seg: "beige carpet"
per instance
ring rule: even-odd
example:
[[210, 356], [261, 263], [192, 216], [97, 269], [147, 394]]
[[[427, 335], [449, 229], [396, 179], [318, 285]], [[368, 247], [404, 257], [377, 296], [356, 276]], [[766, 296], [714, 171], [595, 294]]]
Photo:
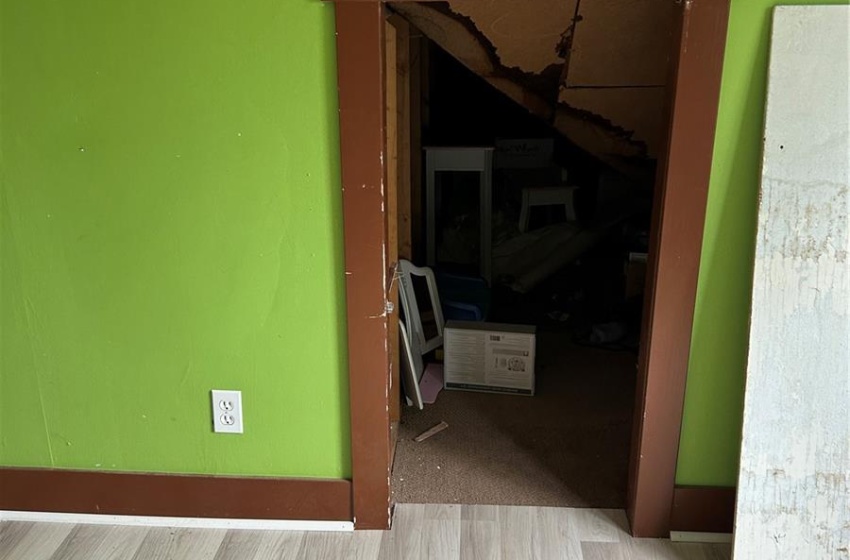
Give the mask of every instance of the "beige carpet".
[[[571, 345], [566, 333], [540, 333], [537, 345], [537, 394], [533, 397], [451, 391], [442, 391], [434, 404], [421, 411], [408, 407], [403, 410], [393, 473], [394, 499], [400, 503], [446, 503], [624, 508], [634, 393], [636, 356], [626, 352], [614, 352]], [[412, 438], [441, 421], [447, 421], [449, 428], [420, 444]]]

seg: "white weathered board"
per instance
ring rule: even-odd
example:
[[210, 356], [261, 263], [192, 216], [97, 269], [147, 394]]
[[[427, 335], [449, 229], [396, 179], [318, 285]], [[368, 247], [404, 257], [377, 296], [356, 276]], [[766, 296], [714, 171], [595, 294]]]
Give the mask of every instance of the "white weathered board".
[[761, 192], [760, 198], [742, 448], [734, 542], [735, 560], [767, 559], [821, 560], [850, 557], [850, 327], [850, 113], [850, 6], [778, 7], [774, 13]]

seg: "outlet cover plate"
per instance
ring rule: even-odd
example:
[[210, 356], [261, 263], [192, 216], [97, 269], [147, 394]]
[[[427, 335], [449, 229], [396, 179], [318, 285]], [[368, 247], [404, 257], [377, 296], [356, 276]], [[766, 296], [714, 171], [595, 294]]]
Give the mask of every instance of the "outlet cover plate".
[[211, 400], [214, 433], [243, 433], [243, 421], [241, 391], [229, 390], [211, 390]]

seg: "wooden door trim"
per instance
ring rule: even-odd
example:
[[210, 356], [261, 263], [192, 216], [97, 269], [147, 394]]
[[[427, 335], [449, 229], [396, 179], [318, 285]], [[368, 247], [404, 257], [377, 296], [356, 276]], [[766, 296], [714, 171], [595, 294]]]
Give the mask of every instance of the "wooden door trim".
[[633, 534], [639, 537], [660, 537], [669, 535], [683, 412], [706, 209], [712, 163], [730, 0], [687, 0], [681, 3], [682, 25], [675, 37], [670, 81], [666, 160], [660, 161], [655, 200], [658, 206], [653, 213], [650, 258], [644, 316], [645, 339], [640, 355], [629, 480], [628, 514]]
[[386, 160], [384, 86], [384, 7], [378, 2], [346, 2], [335, 5], [337, 46], [345, 275], [351, 430], [352, 498], [355, 527], [359, 529], [387, 529], [390, 524], [390, 423], [388, 385], [390, 367], [387, 306], [389, 285], [385, 249], [388, 236], [385, 217], [386, 193]]
[[[652, 231], [657, 250], [650, 264], [645, 324], [651, 333], [641, 357], [628, 508], [632, 531], [636, 536], [664, 537], [669, 534], [695, 302], [730, 0], [684, 0], [683, 30], [674, 53], [680, 63], [671, 86], [672, 99], [668, 132], [667, 170], [656, 187], [662, 204]], [[387, 287], [383, 257], [387, 234], [382, 206], [386, 201], [382, 186], [386, 176], [383, 93], [383, 0], [336, 0], [340, 116], [351, 419], [352, 492], [355, 526], [360, 529], [390, 527], [389, 399], [387, 389], [388, 356], [386, 311]]]
[[670, 531], [714, 533], [733, 533], [736, 493], [736, 489], [732, 487], [698, 487], [682, 486], [675, 489], [673, 498]]

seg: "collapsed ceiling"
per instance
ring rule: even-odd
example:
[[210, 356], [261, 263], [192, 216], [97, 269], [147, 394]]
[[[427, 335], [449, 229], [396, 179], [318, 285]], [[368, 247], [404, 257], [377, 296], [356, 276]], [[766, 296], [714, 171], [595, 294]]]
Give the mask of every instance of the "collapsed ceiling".
[[450, 0], [446, 2], [408, 3], [391, 3], [392, 8], [421, 30], [424, 34], [471, 70], [532, 113], [547, 121], [572, 142], [606, 163], [627, 172], [634, 161], [657, 157], [663, 129], [665, 94], [675, 4], [669, 0], [536, 0], [532, 10], [526, 0]]

